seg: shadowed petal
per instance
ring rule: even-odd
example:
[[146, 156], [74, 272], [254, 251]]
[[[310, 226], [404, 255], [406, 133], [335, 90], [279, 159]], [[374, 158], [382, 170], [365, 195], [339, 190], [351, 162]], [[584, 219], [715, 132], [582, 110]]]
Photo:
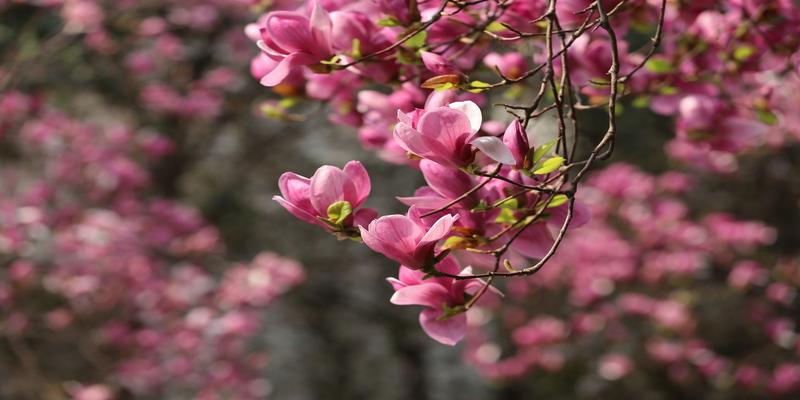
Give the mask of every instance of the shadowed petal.
[[464, 313], [442, 320], [438, 320], [438, 317], [442, 315], [442, 310], [427, 309], [420, 313], [420, 324], [425, 332], [433, 339], [443, 344], [453, 346], [464, 338], [466, 331], [467, 319]]
[[513, 155], [509, 149], [499, 138], [491, 136], [487, 136], [483, 137], [479, 137], [470, 143], [477, 148], [491, 159], [500, 163], [508, 165], [515, 165], [516, 161]]

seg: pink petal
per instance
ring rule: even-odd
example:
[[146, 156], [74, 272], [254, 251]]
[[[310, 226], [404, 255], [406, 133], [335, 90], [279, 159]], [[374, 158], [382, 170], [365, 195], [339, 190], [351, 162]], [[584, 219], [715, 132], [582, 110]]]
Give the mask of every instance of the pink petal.
[[260, 79], [260, 84], [264, 86], [271, 87], [278, 85], [294, 70], [302, 66], [314, 64], [318, 61], [313, 56], [303, 53], [293, 53], [283, 59], [269, 72]]
[[277, 202], [282, 206], [288, 211], [296, 217], [306, 222], [326, 227], [326, 225], [320, 221], [313, 215], [309, 213], [303, 209], [288, 201], [282, 197], [278, 196], [273, 196], [273, 200]]
[[363, 226], [367, 226], [374, 220], [378, 217], [378, 213], [376, 210], [369, 208], [364, 208], [356, 211], [353, 220], [353, 225], [359, 227]]
[[[447, 256], [441, 261], [436, 265], [436, 269], [441, 272], [454, 275], [458, 275], [462, 272], [459, 264], [455, 257], [451, 256]], [[453, 278], [446, 278], [451, 280]]]
[[424, 106], [424, 110], [431, 110], [436, 109], [441, 107], [445, 107], [449, 104], [453, 102], [458, 94], [458, 91], [454, 89], [449, 89], [447, 90], [441, 90], [433, 91], [429, 96]]
[[419, 305], [434, 308], [440, 308], [448, 300], [448, 290], [444, 286], [434, 283], [423, 282], [422, 284], [406, 286], [397, 290], [390, 299], [391, 303], [397, 305]]
[[507, 146], [499, 138], [492, 136], [487, 136], [483, 137], [479, 137], [470, 143], [477, 148], [491, 159], [502, 164], [511, 165], [515, 165], [516, 161], [513, 155]]
[[416, 241], [422, 234], [422, 229], [410, 219], [401, 215], [389, 215], [377, 219], [370, 223], [368, 229], [361, 228], [362, 238], [367, 246], [391, 259], [399, 262], [410, 268], [422, 268], [422, 261], [414, 257]]
[[391, 277], [385, 279], [387, 280], [385, 281], [389, 282], [393, 289], [396, 291], [407, 286], [405, 283], [398, 279]]
[[291, 202], [297, 204], [307, 204], [309, 213], [312, 210], [310, 206], [309, 194], [310, 180], [307, 178], [291, 172], [286, 172], [281, 175], [278, 182], [279, 189], [282, 195]]
[[457, 169], [444, 166], [435, 162], [423, 159], [420, 163], [420, 168], [426, 181], [430, 187], [440, 195], [452, 200], [457, 198], [472, 189], [473, 183], [469, 176], [463, 172]]
[[343, 168], [344, 173], [349, 177], [355, 188], [356, 196], [355, 200], [351, 202], [352, 207], [355, 208], [359, 207], [366, 199], [369, 195], [371, 190], [371, 184], [369, 176], [363, 165], [357, 161], [350, 161]]
[[407, 268], [401, 265], [398, 272], [398, 279], [402, 282], [408, 285], [415, 285], [421, 283], [424, 276], [424, 273], [418, 270]]
[[266, 21], [266, 31], [269, 39], [283, 49], [290, 53], [301, 52], [309, 52], [310, 48], [313, 44], [308, 18], [301, 14], [293, 12], [277, 11], [269, 14]]
[[431, 143], [437, 143], [442, 150], [452, 153], [464, 144], [464, 139], [471, 135], [472, 129], [467, 115], [460, 111], [453, 109], [443, 107], [425, 113], [421, 118], [418, 124], [418, 130], [424, 138], [429, 139], [425, 142], [428, 148], [431, 148]]
[[528, 257], [540, 259], [546, 255], [554, 243], [554, 239], [546, 225], [542, 223], [536, 223], [526, 228], [512, 244], [513, 248]]
[[448, 235], [453, 225], [459, 216], [445, 215], [435, 222], [434, 224], [425, 234], [420, 240], [417, 247], [421, 247], [438, 241]]
[[475, 133], [479, 131], [482, 124], [482, 113], [480, 109], [474, 102], [470, 101], [465, 101], [461, 102], [456, 102], [450, 103], [448, 107], [463, 112], [468, 118], [470, 123], [471, 129], [471, 133]]
[[442, 320], [436, 319], [442, 315], [442, 310], [427, 309], [420, 313], [420, 324], [428, 336], [437, 341], [443, 344], [453, 346], [463, 339], [466, 333], [467, 319], [464, 313]]
[[422, 157], [429, 154], [429, 150], [422, 138], [421, 134], [406, 123], [401, 122], [401, 123], [396, 124], [394, 131], [394, 137], [398, 145], [408, 152]]
[[[331, 166], [321, 166], [315, 173], [310, 180], [310, 200], [315, 209], [323, 216], [327, 216], [327, 210], [330, 205], [339, 201], [350, 201], [357, 199], [356, 190], [352, 182], [349, 178], [341, 169]], [[352, 203], [351, 206], [356, 207]]]
[[410, 206], [415, 206], [420, 209], [429, 210], [435, 210], [443, 207], [449, 204], [450, 200], [441, 197], [435, 196], [415, 196], [411, 197], [396, 197], [398, 201], [405, 205]]
[[[569, 227], [576, 228], [586, 224], [591, 220], [591, 211], [583, 202], [576, 200], [573, 206], [573, 215]], [[550, 209], [551, 218], [547, 222], [552, 226], [554, 226], [560, 229], [566, 219], [566, 215], [568, 210], [568, 204], [564, 204], [564, 205]]]
[[329, 54], [332, 52], [330, 42], [332, 27], [332, 22], [330, 17], [326, 10], [319, 4], [319, 1], [315, 1], [310, 20], [310, 30], [315, 42], [314, 45], [318, 53], [325, 54]]

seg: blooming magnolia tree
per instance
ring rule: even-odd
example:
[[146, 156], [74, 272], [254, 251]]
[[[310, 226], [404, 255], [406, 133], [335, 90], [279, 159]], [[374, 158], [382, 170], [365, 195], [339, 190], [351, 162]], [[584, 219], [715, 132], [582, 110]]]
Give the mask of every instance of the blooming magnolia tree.
[[[795, 247], [790, 254], [771, 245], [787, 232], [735, 216], [709, 194], [711, 182], [746, 175], [749, 157], [782, 159], [782, 176], [797, 168], [798, 110], [800, 103], [800, 4], [791, 0], [193, 0], [0, 0], [0, 398], [101, 400], [136, 398], [262, 399], [271, 391], [263, 372], [268, 357], [256, 341], [265, 331], [263, 309], [305, 277], [299, 263], [267, 251], [243, 251], [235, 239], [253, 232], [226, 232], [227, 221], [207, 209], [184, 188], [184, 181], [209, 155], [229, 151], [231, 131], [241, 135], [253, 112], [291, 125], [310, 120], [323, 106], [330, 122], [356, 130], [360, 144], [394, 167], [416, 174], [425, 185], [395, 194], [405, 213], [381, 216], [369, 195], [385, 181], [367, 162], [352, 161], [279, 176], [274, 205], [340, 240], [360, 243], [394, 263], [384, 288], [391, 304], [417, 307], [420, 327], [435, 343], [462, 345], [464, 359], [487, 380], [513, 383], [500, 399], [536, 393], [548, 398], [796, 398], [800, 392], [800, 349], [797, 293], [800, 275]], [[664, 152], [681, 172], [648, 173], [623, 162], [604, 166], [636, 143], [658, 141], [651, 129], [638, 126], [640, 115], [658, 115], [671, 126]], [[279, 139], [272, 135], [259, 157], [281, 160]], [[258, 184], [229, 177], [226, 185], [245, 192]], [[351, 360], [336, 358], [336, 377], [347, 376]], [[322, 348], [340, 355], [343, 351], [323, 332]], [[339, 324], [348, 324], [334, 301], [321, 313], [334, 313]], [[367, 281], [359, 276], [346, 290], [362, 290]], [[790, 221], [798, 216], [786, 207], [775, 212]], [[252, 108], [251, 101], [267, 91], [272, 97]], [[639, 154], [627, 159], [646, 161], [662, 154]], [[789, 197], [800, 192], [800, 185], [786, 185]], [[322, 284], [324, 304], [334, 289]]]
[[230, 115], [227, 105], [243, 94], [235, 71], [246, 64], [249, 50], [244, 34], [224, 22], [248, 17], [246, 5], [221, 2], [65, 1], [0, 2], [2, 34], [0, 49], [0, 254], [0, 398], [105, 400], [131, 398], [218, 398], [261, 399], [271, 390], [262, 373], [267, 360], [264, 349], [253, 345], [253, 340], [263, 329], [263, 308], [303, 279], [303, 271], [298, 263], [267, 251], [241, 263], [226, 251], [218, 228], [206, 220], [197, 208], [177, 196], [176, 181]]
[[[406, 215], [381, 216], [362, 206], [370, 190], [370, 180], [361, 164], [352, 161], [342, 169], [324, 165], [309, 179], [290, 172], [280, 177], [278, 202], [297, 217], [344, 238], [356, 239], [402, 265], [399, 277], [390, 279], [396, 291], [393, 304], [426, 306], [419, 321], [429, 335], [442, 343], [455, 344], [465, 335], [467, 311], [487, 294], [497, 278], [531, 276], [544, 268], [569, 230], [578, 228], [591, 219], [588, 207], [576, 195], [583, 178], [596, 161], [609, 158], [618, 139], [619, 97], [626, 95], [637, 96], [633, 104], [676, 117], [677, 136], [666, 149], [674, 157], [720, 171], [734, 167], [733, 155], [763, 143], [777, 144], [792, 134], [774, 87], [778, 79], [798, 73], [794, 64], [798, 8], [789, 2], [705, 2], [700, 5], [668, 5], [666, 1], [548, 1], [441, 1], [307, 2], [294, 11], [271, 11], [246, 30], [263, 52], [252, 61], [252, 73], [265, 85], [281, 93], [299, 93], [331, 103], [333, 122], [357, 126], [363, 145], [378, 150], [382, 158], [419, 169], [428, 185], [399, 200], [410, 207]], [[606, 108], [607, 128], [600, 139], [589, 144], [578, 114], [593, 108]], [[289, 99], [266, 107], [273, 116], [291, 117]], [[487, 114], [479, 106], [502, 96], [506, 102], [493, 104], [503, 112]], [[540, 121], [553, 121], [547, 129], [530, 129]], [[390, 90], [389, 94], [368, 88], [376, 84]], [[649, 34], [639, 50], [633, 44]]]

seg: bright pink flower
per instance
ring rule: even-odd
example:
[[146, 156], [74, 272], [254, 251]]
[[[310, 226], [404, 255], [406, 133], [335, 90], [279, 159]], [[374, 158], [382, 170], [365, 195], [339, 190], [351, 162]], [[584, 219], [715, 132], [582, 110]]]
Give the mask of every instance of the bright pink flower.
[[[420, 305], [426, 307], [420, 314], [420, 324], [425, 332], [432, 338], [440, 343], [453, 346], [464, 337], [467, 326], [467, 318], [462, 307], [469, 299], [483, 284], [480, 280], [458, 280], [448, 277], [440, 277], [424, 279], [424, 273], [413, 268], [401, 266], [397, 279], [391, 277], [387, 279], [393, 287], [395, 292], [390, 301], [396, 305]], [[462, 272], [457, 262], [452, 256], [447, 256], [435, 267], [441, 272], [456, 275], [463, 273], [470, 273], [469, 269]]]
[[446, 166], [457, 168], [465, 167], [473, 161], [474, 157], [473, 149], [470, 143], [480, 128], [482, 120], [480, 109], [471, 101], [452, 103], [448, 106], [416, 111], [408, 114], [398, 112], [399, 123], [395, 127], [394, 136], [398, 144], [408, 152]]
[[364, 202], [370, 193], [371, 185], [367, 172], [361, 163], [357, 161], [350, 161], [341, 169], [331, 166], [321, 166], [310, 179], [291, 172], [284, 173], [279, 180], [279, 186], [282, 196], [274, 196], [273, 199], [297, 217], [309, 223], [315, 224], [331, 230], [331, 225], [321, 220], [334, 218], [328, 214], [329, 206], [339, 202], [348, 202], [353, 212], [352, 216], [348, 216], [342, 223], [343, 228], [366, 224], [376, 216], [374, 210], [368, 209], [358, 209]]
[[514, 79], [518, 78], [526, 72], [528, 67], [524, 56], [517, 52], [511, 52], [503, 54], [493, 52], [486, 55], [484, 59], [484, 64], [492, 69], [498, 69], [504, 77]]
[[634, 369], [633, 361], [626, 355], [618, 353], [609, 353], [601, 358], [598, 367], [598, 372], [600, 376], [607, 380], [612, 381], [620, 379], [629, 374]]
[[430, 71], [437, 75], [461, 74], [457, 67], [444, 57], [438, 54], [425, 51], [421, 51], [420, 54], [425, 67]]
[[458, 216], [446, 215], [438, 220], [427, 230], [421, 220], [401, 215], [389, 215], [378, 218], [371, 222], [367, 228], [360, 227], [361, 235], [366, 245], [375, 251], [383, 254], [387, 257], [399, 262], [408, 268], [415, 269], [421, 269], [433, 265], [435, 256], [435, 247], [438, 241], [446, 237]]
[[260, 28], [261, 38], [259, 46], [269, 57], [279, 62], [265, 75], [261, 79], [261, 84], [265, 86], [275, 86], [282, 82], [290, 72], [302, 66], [311, 66], [332, 57], [331, 38], [332, 23], [329, 14], [316, 2], [309, 18], [298, 12], [277, 11], [268, 14], [265, 20], [264, 26]]
[[471, 141], [471, 144], [492, 160], [502, 164], [511, 165], [521, 169], [525, 164], [526, 159], [530, 150], [530, 143], [524, 128], [518, 120], [514, 120], [506, 129], [501, 139], [494, 136], [485, 136], [479, 137]]

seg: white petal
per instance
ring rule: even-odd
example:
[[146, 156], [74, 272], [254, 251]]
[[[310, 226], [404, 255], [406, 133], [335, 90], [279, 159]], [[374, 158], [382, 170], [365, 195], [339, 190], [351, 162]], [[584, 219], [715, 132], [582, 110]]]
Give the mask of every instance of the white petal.
[[515, 165], [516, 162], [511, 152], [508, 148], [499, 138], [491, 136], [484, 137], [480, 137], [472, 141], [471, 144], [480, 150], [490, 158], [500, 163], [508, 165]]
[[451, 103], [449, 105], [450, 108], [458, 110], [466, 114], [470, 122], [470, 125], [472, 129], [472, 133], [478, 132], [482, 124], [482, 116], [480, 108], [472, 101], [465, 101], [461, 102], [457, 102]]

